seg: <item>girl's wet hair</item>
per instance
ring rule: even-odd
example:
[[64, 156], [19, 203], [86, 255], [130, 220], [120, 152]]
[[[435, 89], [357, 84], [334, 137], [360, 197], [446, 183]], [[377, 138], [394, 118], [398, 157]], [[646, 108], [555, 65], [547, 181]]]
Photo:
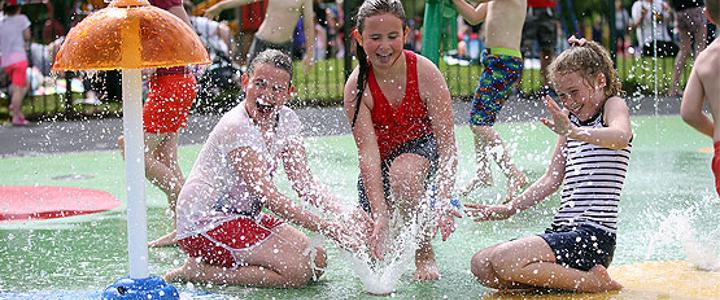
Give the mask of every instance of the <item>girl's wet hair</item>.
[[612, 60], [608, 51], [596, 42], [592, 41], [587, 41], [581, 46], [576, 45], [566, 50], [556, 57], [549, 67], [549, 80], [554, 83], [558, 80], [560, 76], [575, 72], [577, 72], [591, 87], [598, 74], [603, 74], [606, 81], [604, 92], [605, 97], [620, 96], [625, 96]]
[[291, 79], [293, 75], [293, 66], [291, 58], [286, 54], [281, 51], [273, 49], [269, 49], [264, 51], [263, 51], [256, 56], [249, 65], [247, 71], [248, 74], [252, 74], [257, 65], [262, 64], [269, 64], [275, 66], [275, 67], [285, 71], [289, 74]]
[[[400, 19], [404, 25], [406, 19], [405, 12], [401, 1], [397, 0], [370, 0], [364, 2], [359, 8], [355, 18], [357, 31], [361, 34], [364, 30], [365, 20], [369, 17], [384, 14], [390, 14]], [[351, 123], [351, 127], [354, 127], [359, 112], [361, 100], [367, 80], [369, 69], [369, 64], [367, 59], [367, 55], [362, 47], [358, 43], [357, 48], [357, 56], [359, 63], [359, 72], [357, 80], [356, 109]]]

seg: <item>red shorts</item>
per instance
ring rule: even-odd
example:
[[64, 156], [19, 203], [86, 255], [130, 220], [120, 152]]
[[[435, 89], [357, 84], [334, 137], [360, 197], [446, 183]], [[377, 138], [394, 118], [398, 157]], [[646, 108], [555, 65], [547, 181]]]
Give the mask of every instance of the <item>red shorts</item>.
[[260, 244], [271, 236], [271, 230], [283, 224], [282, 221], [268, 214], [262, 214], [258, 221], [251, 218], [243, 217], [230, 221], [224, 223], [207, 232], [179, 240], [178, 243], [181, 249], [187, 253], [190, 257], [196, 258], [200, 258], [206, 263], [211, 265], [230, 268], [234, 268], [238, 266], [234, 253], [241, 250], [249, 251]]
[[715, 178], [715, 185], [717, 194], [720, 196], [720, 141], [714, 143], [714, 155], [712, 160], [712, 164], [711, 168]]
[[151, 76], [149, 83], [149, 91], [146, 102], [143, 107], [143, 114], [144, 128], [145, 132], [158, 134], [161, 133], [173, 133], [178, 131], [182, 127], [186, 127], [189, 111], [196, 97], [196, 80], [192, 74], [169, 74], [167, 75]]
[[20, 87], [25, 87], [27, 82], [27, 71], [28, 61], [22, 61], [11, 65], [4, 67], [4, 71], [10, 79], [13, 86]]

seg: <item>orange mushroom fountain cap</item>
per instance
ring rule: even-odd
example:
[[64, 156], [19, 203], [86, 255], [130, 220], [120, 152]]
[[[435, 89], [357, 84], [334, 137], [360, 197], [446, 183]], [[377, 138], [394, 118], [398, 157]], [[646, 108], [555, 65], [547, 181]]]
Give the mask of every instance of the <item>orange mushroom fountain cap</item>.
[[137, 69], [193, 65], [210, 63], [207, 51], [193, 29], [181, 19], [162, 9], [153, 6], [146, 0], [114, 0], [108, 7], [91, 14], [71, 29], [55, 58], [53, 69], [57, 71], [72, 70], [94, 70]]
[[151, 5], [149, 1], [147, 0], [116, 0], [111, 2], [109, 6], [112, 7], [128, 8], [128, 7], [149, 6]]

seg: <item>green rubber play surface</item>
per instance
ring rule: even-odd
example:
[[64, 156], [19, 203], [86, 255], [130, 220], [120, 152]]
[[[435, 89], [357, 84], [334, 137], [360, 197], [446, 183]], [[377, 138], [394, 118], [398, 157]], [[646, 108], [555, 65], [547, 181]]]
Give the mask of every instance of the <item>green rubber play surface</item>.
[[[33, 293], [69, 291], [100, 291], [117, 278], [128, 273], [124, 181], [124, 167], [119, 152], [88, 152], [28, 157], [0, 158], [0, 182], [4, 185], [37, 185], [68, 186], [104, 190], [122, 201], [120, 208], [101, 213], [65, 218], [17, 223], [0, 223], [0, 298], [22, 298]], [[700, 260], [717, 258], [719, 235], [716, 216], [720, 214], [720, 203], [715, 192], [710, 166], [712, 141], [686, 126], [679, 117], [633, 117], [634, 135], [632, 157], [622, 196], [618, 240], [613, 267], [652, 261], [682, 260], [691, 261], [698, 255], [684, 251], [689, 240], [708, 246], [709, 252], [700, 254]], [[475, 223], [467, 218], [461, 219], [458, 230], [447, 243], [436, 239], [435, 248], [443, 279], [432, 283], [419, 283], [411, 281], [413, 268], [405, 274], [394, 295], [404, 299], [413, 297], [431, 299], [464, 295], [475, 297], [493, 294], [475, 282], [469, 270], [470, 257], [478, 250], [502, 241], [541, 232], [550, 223], [560, 198], [556, 195], [541, 204], [506, 221], [491, 223]], [[230, 298], [354, 299], [370, 297], [338, 251], [330, 242], [325, 242], [329, 266], [320, 282], [301, 289], [291, 290], [179, 284], [178, 288], [208, 291]], [[351, 136], [307, 138], [306, 147], [315, 176], [343, 201], [356, 202], [357, 153]], [[544, 173], [556, 136], [538, 122], [500, 124], [497, 129], [512, 149], [514, 160], [534, 181]], [[150, 240], [171, 230], [164, 194], [147, 182], [148, 227]], [[466, 126], [457, 127], [457, 140], [460, 148], [458, 186], [468, 182], [474, 169], [471, 133]], [[185, 255], [177, 248], [150, 249], [150, 272], [158, 276], [183, 263]], [[482, 190], [462, 199], [463, 203], [495, 203], [501, 198], [505, 180], [495, 168], [495, 187]], [[180, 162], [185, 174], [190, 171], [201, 145], [180, 147]], [[297, 198], [285, 180], [277, 180], [278, 185], [293, 198]]]

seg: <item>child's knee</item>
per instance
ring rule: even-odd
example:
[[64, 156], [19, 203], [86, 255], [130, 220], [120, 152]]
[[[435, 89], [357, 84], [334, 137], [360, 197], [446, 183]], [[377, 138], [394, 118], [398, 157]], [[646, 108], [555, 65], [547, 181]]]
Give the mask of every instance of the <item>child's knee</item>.
[[287, 267], [285, 274], [286, 282], [284, 287], [289, 288], [298, 288], [306, 286], [313, 278], [313, 270], [309, 266], [304, 265], [300, 266]]
[[488, 261], [495, 273], [500, 277], [505, 278], [514, 272], [517, 268], [517, 263], [514, 255], [513, 250], [508, 244], [502, 244], [495, 247], [492, 252], [488, 256]]
[[487, 273], [492, 271], [492, 267], [490, 261], [491, 249], [485, 249], [476, 253], [471, 259], [471, 272], [479, 279], [485, 278]]
[[424, 183], [427, 172], [427, 166], [423, 166], [417, 163], [406, 160], [402, 160], [399, 156], [391, 168], [389, 174], [390, 180], [390, 185], [394, 193], [399, 194], [401, 199], [419, 199], [424, 193]]

